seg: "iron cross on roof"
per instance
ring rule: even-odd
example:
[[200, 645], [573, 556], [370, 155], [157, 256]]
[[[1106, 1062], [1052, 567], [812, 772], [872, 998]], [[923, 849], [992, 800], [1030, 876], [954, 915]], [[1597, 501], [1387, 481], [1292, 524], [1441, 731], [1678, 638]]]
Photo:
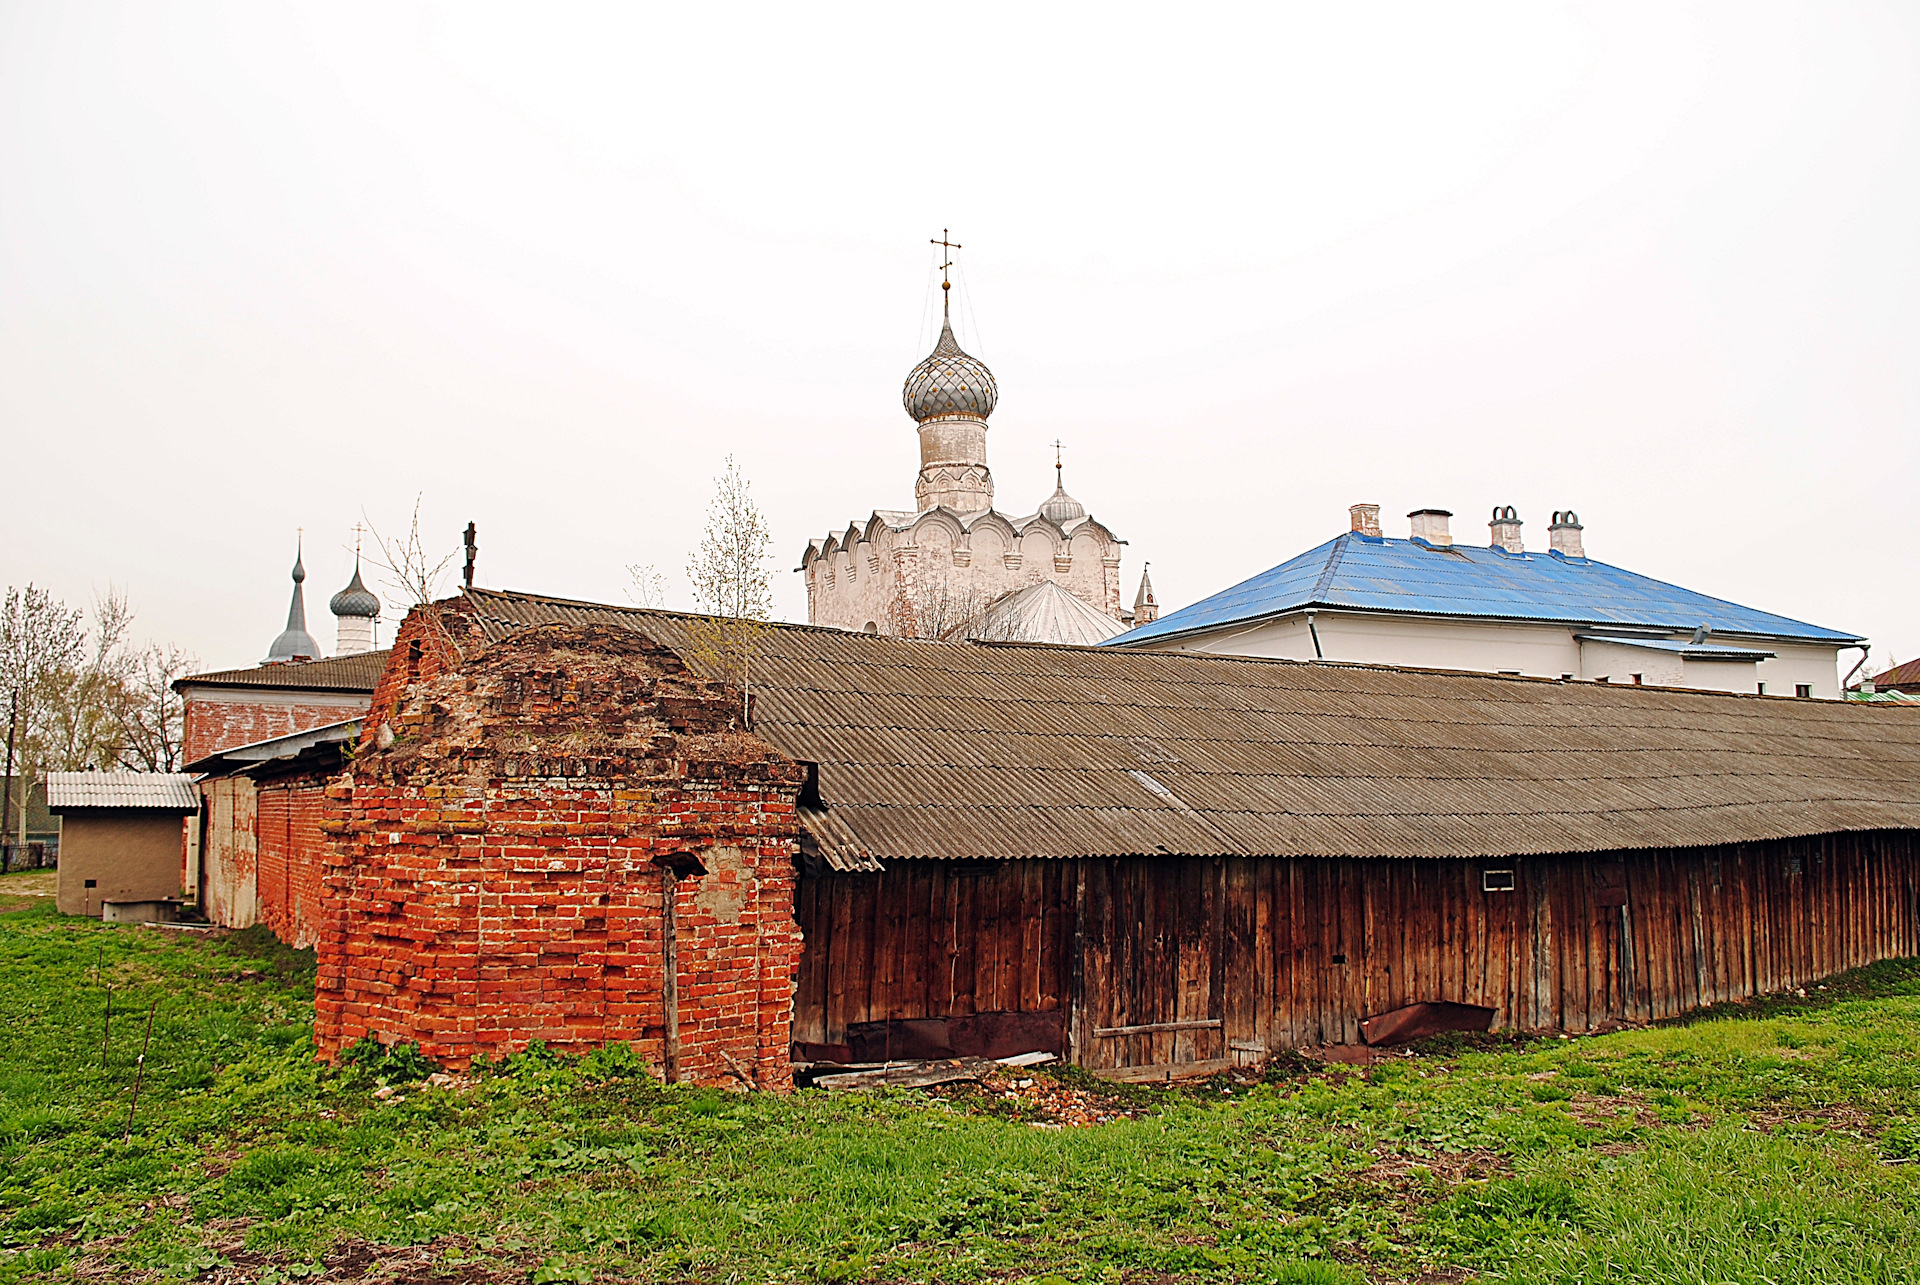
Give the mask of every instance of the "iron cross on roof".
[[950, 242], [950, 229], [943, 229], [942, 239], [930, 239], [930, 243], [943, 247], [943, 261], [942, 265], [943, 279], [942, 285], [943, 291], [950, 290], [950, 282], [948, 276], [948, 269], [953, 265], [950, 257], [946, 252], [954, 249], [963, 248], [960, 243]]

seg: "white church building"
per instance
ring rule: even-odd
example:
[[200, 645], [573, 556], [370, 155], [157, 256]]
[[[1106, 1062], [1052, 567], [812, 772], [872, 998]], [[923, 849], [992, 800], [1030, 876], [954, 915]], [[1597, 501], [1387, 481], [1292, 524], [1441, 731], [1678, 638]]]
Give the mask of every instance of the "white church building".
[[1055, 490], [1035, 511], [1020, 517], [998, 510], [986, 450], [989, 418], [998, 400], [997, 384], [985, 364], [961, 350], [946, 314], [934, 352], [912, 369], [903, 389], [904, 406], [917, 425], [921, 455], [913, 510], [879, 509], [842, 530], [809, 542], [797, 569], [805, 578], [809, 624], [922, 639], [990, 636], [1010, 640], [1091, 643], [1122, 633], [1129, 624], [1154, 617], [1151, 589], [1143, 577], [1134, 612], [1123, 610], [1121, 594], [1122, 541], [1065, 490], [1057, 461]]
[[1721, 600], [1603, 563], [1585, 555], [1582, 525], [1572, 511], [1555, 512], [1546, 551], [1524, 548], [1519, 515], [1510, 505], [1494, 509], [1486, 546], [1455, 544], [1447, 511], [1429, 508], [1411, 513], [1407, 539], [1382, 535], [1377, 504], [1353, 505], [1349, 532], [1244, 582], [1115, 637], [1104, 645], [1306, 660], [1365, 662], [1502, 673], [1560, 680], [1684, 687], [1767, 695], [1839, 698], [1839, 653], [1865, 647], [1866, 639]]

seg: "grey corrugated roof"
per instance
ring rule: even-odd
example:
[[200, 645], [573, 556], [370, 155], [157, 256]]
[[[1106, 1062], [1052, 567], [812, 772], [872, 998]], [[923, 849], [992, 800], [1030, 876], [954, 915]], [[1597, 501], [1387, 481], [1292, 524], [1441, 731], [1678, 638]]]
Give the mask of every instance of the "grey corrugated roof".
[[191, 675], [172, 684], [177, 692], [192, 686], [218, 686], [300, 688], [311, 690], [372, 693], [384, 671], [391, 649], [315, 661], [279, 663]]
[[[819, 764], [819, 792], [834, 828], [810, 825], [822, 845], [879, 859], [1077, 857], [1152, 852], [1205, 855], [1473, 857], [1717, 844], [1849, 830], [1920, 827], [1920, 709], [1365, 666], [1080, 648], [926, 642], [782, 625], [765, 637], [755, 661], [756, 731], [792, 757]], [[684, 653], [689, 616], [475, 589], [466, 596], [490, 640], [542, 623], [606, 624], [637, 628]]]
[[47, 776], [48, 809], [57, 813], [69, 809], [94, 808], [142, 809], [186, 812], [198, 811], [199, 804], [193, 775], [126, 772], [49, 772]]

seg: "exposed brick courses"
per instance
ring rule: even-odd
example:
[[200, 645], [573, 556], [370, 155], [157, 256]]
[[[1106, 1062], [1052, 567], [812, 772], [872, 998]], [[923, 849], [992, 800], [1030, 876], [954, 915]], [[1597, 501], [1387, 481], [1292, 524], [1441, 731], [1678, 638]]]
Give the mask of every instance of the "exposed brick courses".
[[[631, 630], [565, 626], [532, 629], [485, 648], [459, 601], [413, 612], [401, 629], [351, 771], [328, 790], [316, 1034], [327, 1054], [362, 1038], [417, 1041], [432, 1059], [459, 1067], [481, 1052], [495, 1058], [537, 1039], [574, 1053], [624, 1039], [657, 1068], [666, 1060], [662, 924], [666, 895], [675, 898], [681, 1079], [781, 1087], [788, 1082], [790, 1013], [801, 939], [793, 917], [795, 806], [805, 770], [736, 726], [739, 693], [694, 677], [675, 654]], [[692, 857], [706, 873], [674, 880], [662, 863]]]

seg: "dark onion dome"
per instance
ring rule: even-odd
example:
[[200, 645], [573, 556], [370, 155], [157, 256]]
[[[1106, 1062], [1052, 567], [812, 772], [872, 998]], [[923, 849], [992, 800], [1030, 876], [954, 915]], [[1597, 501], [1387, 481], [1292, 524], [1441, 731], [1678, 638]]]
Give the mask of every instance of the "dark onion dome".
[[304, 613], [303, 584], [306, 575], [301, 557], [297, 553], [296, 562], [291, 574], [294, 582], [286, 629], [276, 638], [269, 651], [268, 663], [319, 659], [323, 654], [319, 645], [306, 630]]
[[1041, 515], [1049, 519], [1057, 525], [1064, 527], [1085, 518], [1088, 512], [1083, 505], [1064, 491], [1063, 487], [1057, 486], [1056, 491], [1044, 502], [1039, 511]]
[[335, 617], [361, 617], [378, 620], [381, 609], [380, 599], [363, 585], [357, 559], [353, 576], [348, 586], [330, 598], [329, 609]]
[[903, 389], [903, 402], [908, 413], [918, 422], [947, 417], [964, 417], [984, 420], [992, 413], [997, 401], [997, 385], [985, 364], [965, 353], [958, 345], [949, 321], [944, 320], [939, 342], [933, 352], [910, 372]]

